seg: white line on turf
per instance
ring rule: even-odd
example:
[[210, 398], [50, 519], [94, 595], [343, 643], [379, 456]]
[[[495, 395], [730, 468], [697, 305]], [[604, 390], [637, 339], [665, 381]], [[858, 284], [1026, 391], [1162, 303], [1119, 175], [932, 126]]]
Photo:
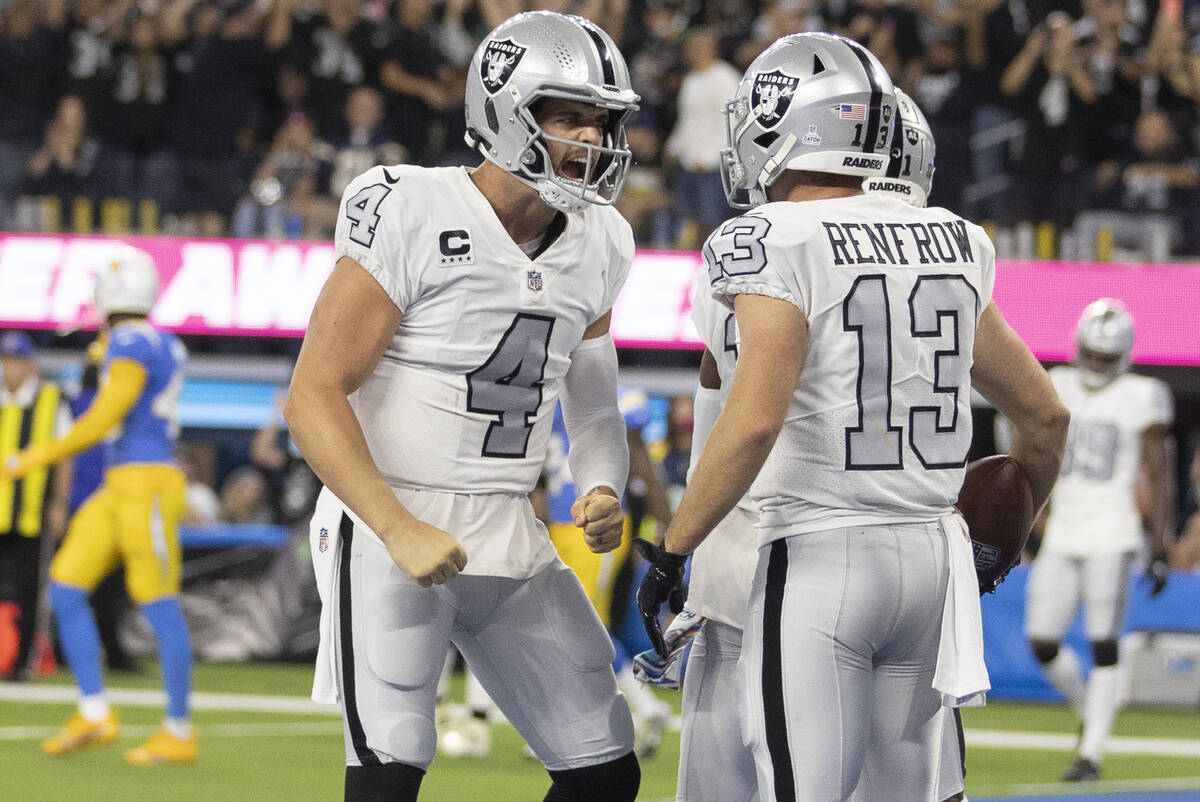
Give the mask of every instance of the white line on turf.
[[[318, 704], [302, 697], [197, 692], [191, 695], [191, 706], [196, 709], [322, 714], [340, 715], [337, 705]], [[0, 684], [0, 699], [17, 702], [72, 703], [78, 700], [78, 690], [72, 686], [33, 686], [25, 684]], [[109, 689], [105, 692], [111, 702], [118, 705], [155, 707], [165, 705], [165, 693], [159, 690]]]
[[[197, 692], [191, 696], [194, 709], [282, 713], [339, 715], [338, 706], [319, 704], [301, 697]], [[1077, 745], [1077, 735], [1000, 730], [966, 729], [965, 735], [968, 745], [983, 748], [1018, 749], [1045, 749], [1068, 752], [1074, 751]], [[1109, 739], [1108, 752], [1118, 754], [1154, 755], [1173, 757], [1200, 757], [1200, 740], [1188, 739], [1117, 736]], [[35, 703], [73, 703], [78, 699], [77, 690], [72, 686], [42, 686], [23, 684], [0, 684], [0, 700]], [[165, 696], [161, 690], [112, 689], [106, 692], [115, 705], [158, 707], [164, 706]], [[258, 725], [227, 725], [253, 727]]]
[[[327, 736], [341, 732], [341, 724], [337, 722], [276, 722], [252, 724], [206, 724], [198, 726], [199, 733], [204, 737], [251, 737], [300, 736]], [[38, 740], [52, 736], [59, 731], [59, 727], [33, 726], [0, 727], [0, 741]], [[160, 728], [156, 725], [122, 725], [120, 732], [123, 737], [148, 737]]]
[[1156, 778], [1129, 780], [1106, 780], [1084, 783], [1036, 783], [970, 787], [971, 796], [1040, 796], [1051, 795], [1056, 796], [1075, 795], [1092, 799], [1102, 794], [1126, 792], [1169, 791], [1184, 791], [1200, 789], [1200, 776], [1186, 778]]
[[[1013, 731], [966, 729], [965, 736], [968, 747], [980, 747], [1022, 749], [1042, 749], [1071, 752], [1077, 748], [1079, 738], [1075, 735]], [[1119, 736], [1113, 736], [1106, 742], [1106, 752], [1116, 754], [1149, 755], [1181, 757], [1200, 757], [1200, 740]]]

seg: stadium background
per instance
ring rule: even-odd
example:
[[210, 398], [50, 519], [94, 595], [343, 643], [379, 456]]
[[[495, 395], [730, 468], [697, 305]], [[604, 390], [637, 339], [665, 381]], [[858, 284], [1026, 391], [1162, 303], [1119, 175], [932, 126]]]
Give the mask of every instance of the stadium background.
[[[1179, 521], [1196, 503], [1187, 468], [1200, 441], [1200, 160], [1200, 3], [1193, 0], [832, 0], [599, 0], [531, 4], [494, 0], [8, 0], [0, 4], [0, 270], [0, 327], [31, 331], [44, 372], [70, 381], [80, 373], [91, 274], [105, 249], [129, 240], [156, 252], [177, 302], [154, 317], [182, 333], [194, 356], [182, 405], [185, 450], [200, 480], [226, 498], [216, 518], [236, 525], [194, 528], [188, 556], [189, 618], [210, 627], [196, 688], [205, 693], [304, 696], [313, 598], [305, 593], [306, 546], [280, 501], [281, 477], [252, 468], [252, 437], [271, 420], [323, 270], [338, 197], [348, 179], [372, 163], [473, 164], [462, 145], [462, 74], [476, 41], [495, 23], [527, 5], [581, 13], [603, 24], [622, 45], [644, 103], [629, 128], [637, 163], [621, 202], [642, 249], [616, 319], [623, 384], [648, 392], [652, 415], [644, 436], [678, 494], [698, 350], [686, 314], [699, 241], [724, 214], [710, 138], [724, 129], [716, 108], [690, 107], [684, 85], [701, 86], [727, 68], [738, 71], [775, 36], [799, 30], [841, 31], [868, 45], [927, 113], [939, 147], [932, 202], [984, 223], [998, 248], [1002, 310], [1047, 363], [1069, 359], [1072, 323], [1087, 300], [1108, 293], [1129, 302], [1139, 324], [1137, 370], [1164, 378], [1175, 392]], [[25, 799], [61, 798], [73, 790], [90, 798], [206, 798], [250, 788], [261, 798], [333, 798], [340, 783], [338, 726], [327, 714], [272, 712], [289, 704], [220, 697], [198, 715], [204, 755], [186, 779], [147, 780], [96, 755], [53, 766], [34, 753], [37, 738], [69, 707], [60, 676], [0, 688], [0, 787], [25, 789]], [[1200, 651], [1191, 640], [1200, 590], [1181, 582], [1168, 611], [1151, 609], [1136, 627], [1170, 630], [1139, 652], [1137, 708], [1118, 719], [1117, 735], [1163, 739], [1114, 751], [1105, 777], [1150, 782], [1145, 787], [1200, 789]], [[970, 715], [973, 793], [1043, 793], [1073, 745], [1073, 720], [1062, 707], [1009, 703]], [[533, 798], [544, 783], [507, 730], [486, 761], [438, 760], [426, 784], [427, 799]], [[1047, 698], [1019, 650], [992, 629], [988, 647], [1013, 657], [1011, 698]], [[646, 798], [670, 796], [677, 737], [647, 764]], [[1016, 580], [985, 605], [1002, 630], [1020, 619]], [[973, 457], [991, 452], [991, 410], [979, 405]], [[143, 674], [116, 673], [115, 688], [151, 687], [154, 668], [143, 660]], [[124, 636], [134, 654], [148, 644], [133, 616]]]

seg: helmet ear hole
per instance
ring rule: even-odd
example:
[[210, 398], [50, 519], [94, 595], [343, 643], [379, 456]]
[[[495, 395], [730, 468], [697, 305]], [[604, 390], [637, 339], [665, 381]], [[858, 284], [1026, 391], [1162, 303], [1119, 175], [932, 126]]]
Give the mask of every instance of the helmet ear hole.
[[780, 136], [776, 131], [768, 131], [756, 137], [753, 141], [756, 145], [764, 150], [770, 147]]
[[494, 135], [499, 133], [499, 123], [493, 99], [487, 98], [484, 103], [485, 121]]

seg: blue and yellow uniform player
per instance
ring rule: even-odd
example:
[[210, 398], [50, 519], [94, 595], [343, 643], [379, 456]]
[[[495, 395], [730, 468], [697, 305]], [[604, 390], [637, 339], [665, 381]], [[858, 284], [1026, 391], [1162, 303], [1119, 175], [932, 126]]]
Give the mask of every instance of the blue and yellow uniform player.
[[41, 748], [50, 755], [63, 755], [116, 740], [119, 724], [103, 690], [97, 626], [87, 596], [105, 576], [123, 562], [128, 592], [150, 622], [157, 639], [167, 702], [165, 726], [142, 745], [126, 752], [126, 761], [138, 765], [191, 762], [196, 754], [196, 740], [189, 713], [192, 655], [187, 627], [178, 600], [181, 578], [181, 555], [177, 528], [185, 506], [185, 477], [174, 463], [173, 452], [178, 433], [176, 411], [187, 351], [177, 338], [152, 326], [146, 319], [158, 295], [157, 269], [147, 253], [130, 248], [102, 268], [96, 282], [95, 307], [110, 331], [100, 389], [91, 407], [63, 437], [13, 456], [3, 470], [14, 478], [107, 441], [104, 482], [73, 516], [64, 541], [51, 566], [51, 601], [64, 654], [81, 692], [78, 710], [57, 735], [44, 741]]

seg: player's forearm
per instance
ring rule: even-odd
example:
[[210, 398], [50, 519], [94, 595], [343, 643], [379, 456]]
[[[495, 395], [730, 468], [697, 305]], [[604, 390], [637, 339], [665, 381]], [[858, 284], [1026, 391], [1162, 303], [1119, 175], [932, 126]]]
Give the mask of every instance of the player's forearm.
[[22, 455], [18, 471], [23, 474], [40, 467], [57, 463], [96, 445], [115, 427], [123, 420], [133, 406], [145, 385], [146, 373], [140, 365], [124, 360], [116, 360], [110, 369], [108, 381], [88, 409], [62, 438], [30, 449]]
[[1039, 511], [1047, 501], [1059, 474], [1065, 449], [1066, 428], [1049, 419], [1040, 424], [1023, 429], [1017, 428], [1014, 433], [1012, 455], [1026, 472], [1030, 483], [1034, 511]]
[[731, 383], [728, 398], [716, 422], [663, 542], [667, 552], [689, 555], [745, 495], [768, 456], [783, 425], [799, 377], [803, 369], [808, 347], [808, 325], [800, 309], [788, 301], [752, 294], [737, 294], [733, 304], [742, 339], [741, 357]]
[[994, 303], [989, 303], [981, 316], [975, 340], [972, 385], [1013, 424], [1012, 454], [1029, 477], [1035, 511], [1040, 510], [1047, 500], [1057, 478], [1065, 450], [1070, 414], [1060, 400], [1048, 375], [1033, 355], [1002, 317]]
[[731, 399], [710, 435], [698, 464], [664, 538], [664, 547], [668, 552], [685, 555], [693, 552], [710, 532], [733, 508], [749, 489], [771, 450], [782, 424], [782, 413], [777, 423], [760, 419], [752, 411], [735, 407]]
[[1147, 482], [1148, 491], [1147, 527], [1152, 555], [1162, 555], [1166, 553], [1166, 533], [1170, 517], [1170, 498], [1168, 436], [1165, 426], [1155, 426], [1143, 434], [1141, 448], [1141, 463]]
[[396, 497], [384, 479], [373, 459], [359, 423], [344, 392], [333, 386], [305, 382], [301, 376], [294, 376], [284, 407], [284, 415], [294, 440], [311, 469], [334, 494], [386, 543], [392, 533], [412, 523], [413, 517]]
[[[606, 329], [601, 335], [583, 340], [571, 354], [571, 363], [563, 382], [561, 400], [564, 423], [570, 444], [568, 461], [578, 489], [583, 493], [600, 486], [612, 488], [620, 496], [624, 491], [630, 468], [630, 460], [625, 423], [618, 405], [617, 386], [618, 363], [614, 344]], [[607, 315], [600, 321], [607, 326]]]

